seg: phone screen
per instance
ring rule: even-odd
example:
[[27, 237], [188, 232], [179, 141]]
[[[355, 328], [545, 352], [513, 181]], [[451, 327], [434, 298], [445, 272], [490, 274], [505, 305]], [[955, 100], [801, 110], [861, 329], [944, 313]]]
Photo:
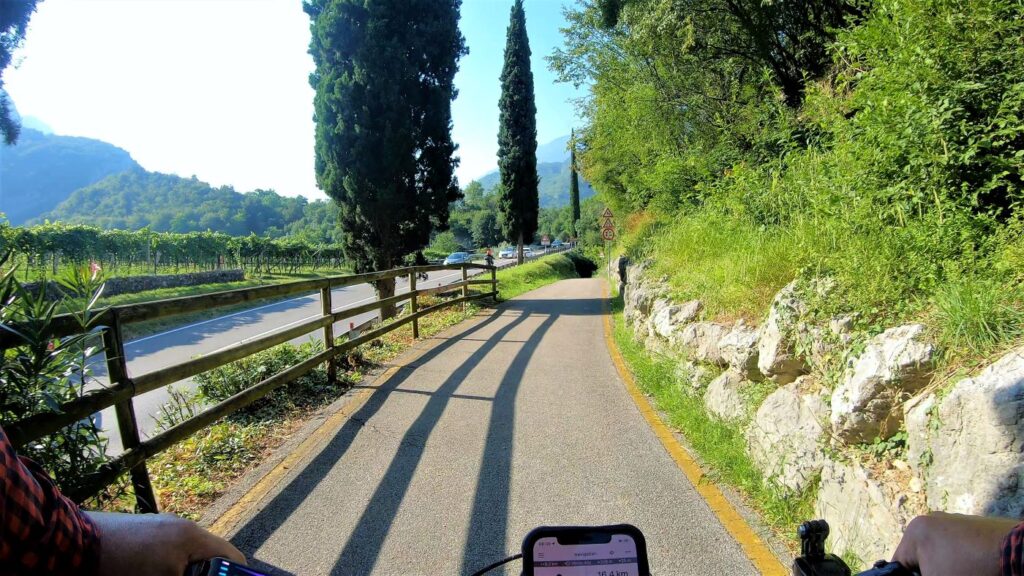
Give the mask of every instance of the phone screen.
[[254, 571], [246, 567], [220, 558], [217, 558], [210, 561], [210, 569], [206, 574], [210, 576], [267, 576], [263, 573]]
[[534, 571], [534, 576], [640, 576], [640, 569], [636, 543], [631, 535], [624, 534], [612, 534], [603, 538], [598, 538], [599, 542], [561, 542], [557, 536], [537, 538], [532, 551]]

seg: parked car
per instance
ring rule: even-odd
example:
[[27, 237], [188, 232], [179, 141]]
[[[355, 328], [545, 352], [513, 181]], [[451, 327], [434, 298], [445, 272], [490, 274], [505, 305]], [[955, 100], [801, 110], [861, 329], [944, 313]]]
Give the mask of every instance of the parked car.
[[511, 247], [502, 248], [498, 253], [498, 257], [504, 259], [509, 259], [515, 257], [516, 247], [509, 246]]
[[557, 249], [561, 249], [564, 245], [562, 241], [558, 239], [557, 239], [552, 242], [551, 247]]
[[525, 246], [523, 250], [524, 258], [532, 257], [539, 253], [537, 252], [536, 252], [532, 246]]
[[456, 252], [449, 255], [444, 261], [444, 265], [460, 264], [465, 263], [471, 262], [471, 255], [466, 252]]

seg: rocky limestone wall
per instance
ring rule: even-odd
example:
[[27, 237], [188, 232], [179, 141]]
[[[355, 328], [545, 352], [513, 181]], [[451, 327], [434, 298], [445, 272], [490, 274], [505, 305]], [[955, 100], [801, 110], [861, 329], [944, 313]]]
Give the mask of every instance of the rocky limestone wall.
[[[223, 270], [181, 274], [165, 275], [146, 275], [123, 277], [117, 277], [106, 280], [103, 295], [110, 296], [142, 292], [156, 289], [182, 287], [209, 284], [235, 282], [245, 280], [244, 273], [240, 268], [235, 270]], [[45, 286], [47, 299], [55, 301], [62, 299], [65, 295], [61, 286], [54, 281], [46, 281]], [[42, 283], [38, 282], [24, 284], [24, 287], [33, 292], [39, 291]]]
[[[855, 334], [852, 316], [838, 316], [820, 326], [809, 323], [803, 295], [810, 289], [826, 295], [832, 284], [825, 278], [802, 286], [795, 281], [778, 292], [759, 327], [740, 321], [726, 326], [704, 317], [700, 301], [673, 301], [664, 278], [651, 277], [649, 263], [616, 263], [613, 269], [622, 283], [626, 321], [651, 351], [679, 359], [676, 374], [678, 392], [703, 404], [709, 414], [742, 429], [748, 442], [748, 454], [768, 482], [785, 495], [796, 496], [815, 489], [815, 511], [832, 525], [831, 545], [836, 554], [851, 553], [866, 562], [890, 557], [910, 519], [929, 510], [1024, 517], [1024, 348], [1015, 349], [977, 375], [936, 389], [931, 374], [937, 353], [920, 323], [894, 327], [877, 334]], [[746, 389], [756, 383], [778, 386], [757, 406], [751, 406]]]

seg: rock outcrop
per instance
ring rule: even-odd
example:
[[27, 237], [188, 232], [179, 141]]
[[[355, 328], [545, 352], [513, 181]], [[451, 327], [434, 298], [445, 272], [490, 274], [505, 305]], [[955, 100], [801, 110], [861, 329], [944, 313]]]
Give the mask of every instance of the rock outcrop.
[[678, 333], [675, 343], [680, 346], [689, 350], [691, 357], [702, 362], [723, 366], [727, 365], [719, 346], [719, 342], [728, 332], [728, 328], [719, 324], [708, 322], [693, 322], [684, 326]]
[[[808, 324], [808, 304], [801, 300], [801, 293], [815, 299], [827, 297], [833, 283], [826, 278], [800, 287], [794, 281], [777, 294], [765, 321], [758, 329], [740, 322], [729, 326], [700, 320], [700, 302], [676, 303], [664, 294], [663, 282], [644, 276], [644, 263], [629, 265], [625, 294], [626, 320], [650, 349], [676, 356], [675, 381], [680, 393], [703, 402], [708, 414], [744, 428], [750, 458], [768, 480], [788, 495], [803, 494], [819, 478], [816, 514], [828, 520], [832, 528], [831, 543], [837, 553], [852, 552], [867, 562], [890, 556], [910, 519], [927, 508], [954, 512], [1024, 517], [1024, 346], [975, 376], [956, 383], [952, 388], [920, 394], [931, 377], [935, 349], [925, 338], [925, 327], [916, 324], [892, 328], [865, 342], [863, 350], [850, 360], [855, 341], [854, 316], [837, 316], [819, 325]], [[905, 422], [907, 433], [906, 462], [894, 451], [877, 458], [844, 446], [889, 437]], [[750, 386], [764, 376], [781, 385], [757, 407], [753, 406]], [[810, 378], [843, 371], [831, 397]]]
[[670, 341], [675, 340], [678, 332], [686, 325], [696, 320], [702, 308], [701, 302], [696, 300], [677, 305], [666, 299], [657, 299], [652, 306], [652, 314], [650, 322], [651, 330], [660, 337]]
[[830, 544], [835, 553], [841, 555], [848, 551], [854, 553], [868, 565], [876, 560], [890, 558], [901, 537], [908, 514], [903, 513], [900, 499], [890, 496], [881, 483], [871, 477], [869, 473], [857, 463], [845, 464], [827, 460], [823, 466], [817, 502], [815, 508], [815, 515], [828, 521], [831, 528]]
[[951, 512], [992, 515], [1019, 518], [1024, 516], [1024, 386], [1024, 346], [1007, 354], [976, 376], [959, 381], [941, 401], [934, 396], [922, 398], [908, 411], [907, 422], [909, 447], [912, 461], [923, 475], [929, 508]]
[[705, 406], [710, 413], [721, 419], [731, 421], [738, 421], [744, 419], [748, 414], [747, 404], [741, 393], [742, 389], [748, 384], [738, 372], [728, 370], [710, 382], [704, 396]]
[[796, 354], [792, 335], [795, 331], [799, 317], [803, 310], [803, 304], [796, 296], [796, 280], [782, 289], [775, 297], [766, 320], [761, 326], [758, 343], [758, 367], [761, 373], [780, 384], [788, 384], [807, 371], [806, 365]]
[[805, 376], [792, 383], [773, 392], [762, 403], [746, 432], [749, 454], [767, 479], [791, 493], [798, 493], [806, 489], [817, 476], [825, 461], [823, 441], [828, 423], [828, 406], [821, 392], [801, 393], [809, 378]]
[[837, 438], [849, 444], [872, 441], [876, 437], [889, 438], [901, 427], [903, 414], [899, 406], [928, 382], [935, 348], [923, 339], [925, 327], [917, 323], [887, 330], [871, 339], [862, 353], [847, 371], [842, 382], [832, 395], [831, 418], [834, 433]]
[[732, 369], [740, 373], [746, 380], [759, 381], [764, 377], [758, 368], [758, 340], [759, 332], [756, 328], [748, 326], [741, 319], [717, 343], [718, 349], [725, 363]]

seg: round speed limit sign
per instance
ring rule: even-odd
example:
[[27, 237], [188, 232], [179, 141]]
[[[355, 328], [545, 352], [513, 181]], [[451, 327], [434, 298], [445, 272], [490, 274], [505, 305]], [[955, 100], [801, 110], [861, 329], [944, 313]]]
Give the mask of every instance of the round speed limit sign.
[[603, 240], [608, 241], [613, 241], [615, 238], [615, 233], [614, 229], [608, 228], [602, 230], [602, 236]]

